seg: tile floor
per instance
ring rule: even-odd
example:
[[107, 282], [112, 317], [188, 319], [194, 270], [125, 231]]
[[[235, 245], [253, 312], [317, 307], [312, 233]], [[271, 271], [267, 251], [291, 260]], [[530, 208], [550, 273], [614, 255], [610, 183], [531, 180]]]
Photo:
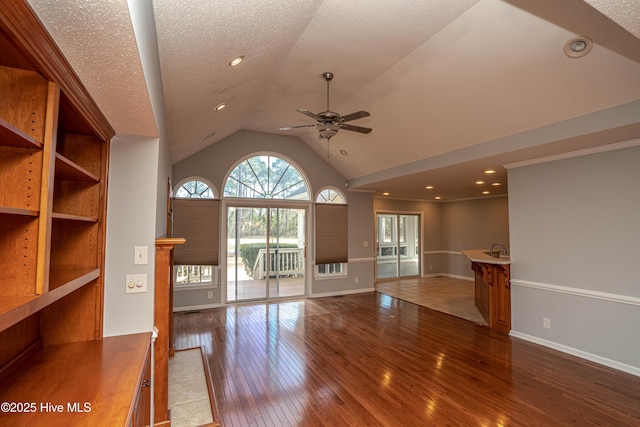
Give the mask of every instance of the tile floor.
[[378, 292], [436, 310], [484, 325], [488, 325], [475, 305], [475, 286], [473, 281], [446, 277], [433, 277], [431, 278], [416, 278], [379, 282], [375, 284], [375, 288]]
[[213, 422], [211, 409], [200, 348], [186, 350], [176, 351], [173, 358], [169, 358], [169, 407], [171, 411], [171, 425], [175, 427], [194, 427]]

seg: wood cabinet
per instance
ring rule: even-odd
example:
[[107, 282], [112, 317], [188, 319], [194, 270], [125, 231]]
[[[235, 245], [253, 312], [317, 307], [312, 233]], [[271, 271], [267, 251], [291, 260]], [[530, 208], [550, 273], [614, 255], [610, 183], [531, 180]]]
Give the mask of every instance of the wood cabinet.
[[[146, 390], [139, 391], [139, 383], [149, 362], [150, 334], [103, 338], [104, 255], [109, 141], [114, 131], [25, 0], [0, 1], [0, 255], [0, 402], [32, 402], [38, 405], [36, 413], [0, 413], [0, 425], [135, 425], [133, 411], [137, 411], [143, 424], [150, 419], [143, 414], [151, 399]], [[53, 413], [40, 405], [63, 405], [64, 412]], [[82, 405], [89, 402], [90, 412]]]
[[53, 425], [124, 426], [150, 425], [150, 393], [149, 389], [151, 350], [150, 333], [141, 333], [87, 341], [47, 346], [22, 363], [20, 369], [15, 370], [3, 379], [0, 391], [0, 401], [16, 405], [6, 407], [0, 414], [0, 426], [49, 426]]
[[131, 410], [131, 415], [128, 425], [132, 427], [145, 426], [149, 426], [151, 421], [151, 402], [152, 398], [151, 393], [152, 374], [151, 353], [151, 344], [149, 343], [147, 350], [147, 354], [144, 360], [144, 364], [137, 382], [137, 390]]
[[476, 306], [487, 322], [490, 327], [505, 333], [509, 332], [511, 328], [510, 280], [510, 266], [507, 264], [499, 264], [472, 262], [472, 267], [475, 277], [475, 302]]

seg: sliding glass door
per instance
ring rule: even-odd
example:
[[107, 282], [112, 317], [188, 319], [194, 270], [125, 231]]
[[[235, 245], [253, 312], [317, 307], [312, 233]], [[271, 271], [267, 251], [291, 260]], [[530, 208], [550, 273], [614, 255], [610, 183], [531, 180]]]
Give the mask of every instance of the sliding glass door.
[[380, 279], [416, 276], [420, 274], [420, 240], [419, 215], [409, 214], [377, 213], [376, 277]]
[[227, 207], [227, 302], [255, 300], [265, 300], [284, 297], [301, 296], [305, 294], [305, 209], [293, 208], [259, 207]]

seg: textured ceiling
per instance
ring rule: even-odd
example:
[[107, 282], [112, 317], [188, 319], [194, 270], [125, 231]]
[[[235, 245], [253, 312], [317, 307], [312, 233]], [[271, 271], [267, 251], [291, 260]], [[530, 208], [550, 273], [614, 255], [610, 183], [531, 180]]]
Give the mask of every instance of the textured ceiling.
[[638, 0], [624, 0], [620, 1], [602, 0], [586, 0], [590, 5], [617, 23], [638, 38], [640, 38], [640, 6]]
[[[318, 142], [315, 128], [291, 130], [349, 180], [352, 187], [379, 192], [387, 190], [399, 198], [433, 198], [423, 186], [436, 182], [443, 200], [479, 196], [479, 189], [472, 183], [485, 167], [498, 168], [504, 182], [504, 164], [622, 141], [640, 137], [640, 2], [624, 0], [479, 0], [410, 0], [399, 2], [388, 0], [225, 0], [197, 1], [153, 0], [168, 132], [173, 162], [180, 161], [242, 128], [280, 134], [279, 127], [308, 124], [312, 120], [294, 110], [302, 107], [317, 113], [325, 109], [326, 86], [320, 75], [327, 70], [336, 74], [331, 84], [331, 110], [344, 114], [363, 109], [372, 116], [352, 123], [374, 128], [368, 136], [341, 130], [328, 146]], [[118, 133], [152, 135], [156, 132], [125, 0], [29, 0]], [[589, 36], [595, 45], [585, 58], [573, 59], [563, 55], [563, 44], [576, 35]], [[233, 70], [227, 64], [235, 55], [245, 55], [245, 61]], [[507, 183], [490, 191], [504, 195]], [[213, 108], [224, 101], [228, 107], [218, 113]]]
[[42, 21], [90, 93], [117, 133], [157, 136], [158, 134], [143, 74], [128, 7], [125, 0], [66, 0], [56, 1], [32, 0], [28, 2]]

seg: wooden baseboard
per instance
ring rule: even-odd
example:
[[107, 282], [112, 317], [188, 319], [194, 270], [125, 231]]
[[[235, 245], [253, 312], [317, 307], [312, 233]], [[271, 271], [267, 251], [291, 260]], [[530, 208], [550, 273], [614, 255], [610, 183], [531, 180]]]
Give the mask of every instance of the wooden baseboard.
[[207, 387], [209, 395], [209, 399], [211, 408], [213, 422], [205, 426], [212, 427], [221, 426], [220, 414], [218, 409], [217, 400], [213, 386], [212, 376], [209, 365], [206, 359], [204, 347], [201, 346], [200, 348]]

